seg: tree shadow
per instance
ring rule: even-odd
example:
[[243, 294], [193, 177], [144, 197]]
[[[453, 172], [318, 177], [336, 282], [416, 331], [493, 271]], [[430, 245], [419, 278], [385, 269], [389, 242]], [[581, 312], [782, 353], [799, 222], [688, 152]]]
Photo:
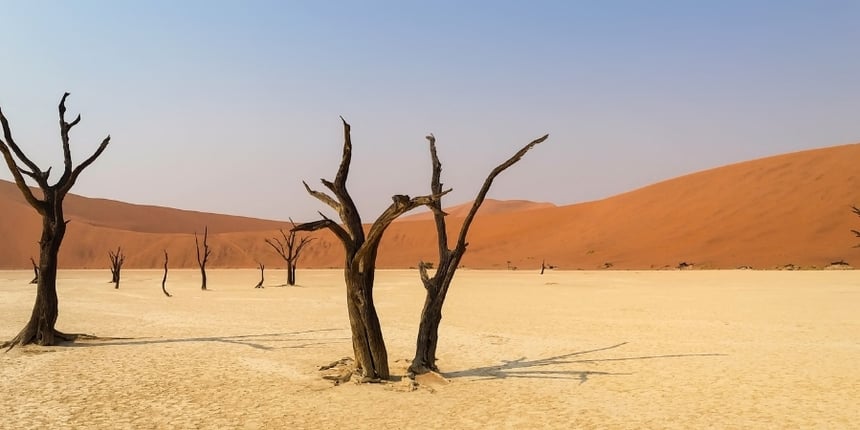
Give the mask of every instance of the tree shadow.
[[618, 344], [606, 347], [569, 353], [540, 359], [528, 360], [524, 357], [514, 360], [502, 360], [503, 364], [441, 373], [446, 378], [454, 378], [471, 377], [478, 381], [485, 380], [516, 378], [539, 379], [578, 379], [582, 385], [593, 375], [606, 376], [623, 376], [632, 375], [632, 373], [624, 373], [588, 370], [540, 370], [536, 369], [548, 366], [562, 366], [572, 364], [596, 364], [607, 362], [694, 357], [710, 357], [723, 356], [727, 354], [714, 353], [670, 354], [646, 356], [617, 357], [589, 359], [580, 357], [587, 354], [615, 349], [627, 344], [629, 342], [623, 342]]
[[[195, 342], [216, 342], [240, 345], [262, 350], [291, 349], [298, 349], [330, 344], [341, 343], [351, 339], [351, 337], [322, 337], [306, 336], [316, 333], [339, 331], [344, 329], [329, 328], [291, 332], [224, 336], [177, 338], [122, 338], [89, 336], [80, 340], [64, 345], [68, 347], [131, 346]], [[291, 343], [284, 346], [272, 346], [271, 343]]]

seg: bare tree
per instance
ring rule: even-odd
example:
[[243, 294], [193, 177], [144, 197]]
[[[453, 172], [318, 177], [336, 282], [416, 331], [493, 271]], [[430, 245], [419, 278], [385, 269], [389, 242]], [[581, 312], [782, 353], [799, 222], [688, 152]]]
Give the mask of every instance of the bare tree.
[[[107, 147], [110, 141], [110, 136], [106, 137], [91, 156], [75, 167], [72, 161], [69, 138], [69, 131], [81, 121], [80, 114], [70, 123], [65, 120], [66, 107], [65, 102], [70, 93], [65, 93], [59, 104], [59, 122], [63, 154], [64, 168], [60, 177], [53, 186], [48, 181], [52, 168], [43, 171], [25, 154], [15, 142], [7, 119], [0, 109], [0, 115], [5, 141], [0, 138], [0, 149], [16, 184], [26, 200], [42, 217], [42, 232], [39, 244], [40, 249], [39, 270], [36, 299], [30, 319], [21, 331], [11, 340], [2, 345], [10, 347], [33, 343], [41, 345], [54, 345], [61, 341], [74, 340], [78, 335], [63, 333], [55, 329], [58, 312], [58, 300], [56, 287], [59, 249], [66, 232], [67, 223], [63, 211], [63, 202], [67, 194], [76, 182], [80, 173], [95, 161]], [[25, 176], [34, 181], [41, 190], [41, 198], [37, 197], [27, 185]]]
[[199, 265], [202, 277], [202, 281], [201, 290], [207, 290], [207, 277], [205, 267], [208, 261], [211, 251], [208, 245], [208, 226], [205, 226], [204, 231], [203, 248], [203, 252], [201, 255], [201, 249], [197, 234], [195, 231], [195, 241], [197, 256], [198, 265]]
[[[296, 276], [295, 276], [298, 259], [303, 248], [315, 238], [305, 236], [301, 238], [296, 243], [296, 231], [291, 229], [288, 233], [281, 229], [279, 231], [283, 240], [276, 237], [269, 239], [265, 239], [265, 242], [271, 246], [285, 261], [287, 265], [287, 285], [294, 286], [296, 282]], [[290, 217], [290, 222], [293, 229], [297, 226]]]
[[304, 182], [307, 192], [336, 211], [341, 219], [342, 226], [321, 213], [322, 220], [300, 224], [291, 230], [296, 231], [312, 231], [328, 229], [342, 242], [345, 252], [344, 274], [347, 291], [347, 301], [354, 353], [356, 358], [356, 371], [368, 381], [389, 378], [390, 374], [386, 349], [373, 297], [373, 289], [377, 251], [384, 232], [397, 217], [417, 207], [429, 204], [445, 193], [411, 198], [405, 195], [394, 195], [390, 206], [384, 210], [365, 233], [360, 215], [346, 186], [351, 161], [352, 145], [349, 125], [342, 117], [344, 137], [342, 159], [333, 182], [323, 179], [322, 183], [334, 196], [312, 189]]
[[[442, 308], [454, 275], [467, 248], [466, 238], [470, 227], [496, 176], [520, 160], [531, 148], [547, 139], [547, 134], [526, 145], [510, 158], [491, 171], [477, 195], [469, 212], [463, 222], [454, 249], [449, 248], [446, 222], [440, 199], [435, 200], [429, 204], [433, 211], [437, 233], [439, 261], [434, 275], [430, 277], [428, 271], [431, 265], [422, 261], [419, 265], [419, 273], [426, 292], [425, 301], [420, 320], [415, 356], [408, 370], [413, 374], [420, 374], [438, 370], [436, 366], [436, 351], [438, 340], [438, 329], [442, 316]], [[433, 194], [441, 194], [442, 184], [440, 179], [442, 167], [436, 152], [435, 138], [432, 134], [426, 137], [429, 142], [432, 162], [431, 190]]]
[[264, 279], [264, 272], [265, 266], [262, 262], [258, 262], [258, 266], [260, 270], [261, 274], [261, 278], [254, 288], [265, 288], [263, 287]]
[[[852, 211], [855, 215], [860, 216], [860, 208], [854, 205], [852, 205]], [[854, 236], [860, 238], [860, 231], [853, 229], [850, 231], [856, 235]], [[855, 245], [855, 247], [860, 247], [860, 245]]]
[[32, 256], [30, 259], [33, 269], [34, 273], [34, 277], [30, 282], [30, 284], [38, 284], [39, 278], [39, 267]]
[[119, 246], [115, 252], [109, 249], [109, 257], [111, 264], [111, 272], [112, 278], [110, 282], [115, 284], [115, 289], [118, 289], [120, 281], [122, 264], [124, 264], [125, 256], [122, 252]]
[[170, 297], [172, 295], [168, 293], [166, 289], [166, 282], [168, 274], [168, 254], [166, 250], [164, 250], [164, 262], [163, 266], [164, 270], [162, 282], [161, 284], [162, 290], [165, 296]]

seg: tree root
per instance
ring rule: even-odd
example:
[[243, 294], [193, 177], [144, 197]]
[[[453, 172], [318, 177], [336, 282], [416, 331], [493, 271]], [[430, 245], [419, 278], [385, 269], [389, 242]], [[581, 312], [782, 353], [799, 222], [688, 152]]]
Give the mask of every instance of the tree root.
[[24, 328], [21, 332], [12, 339], [8, 341], [4, 342], [0, 345], [0, 349], [6, 349], [6, 353], [16, 346], [25, 346], [29, 344], [34, 344], [42, 346], [55, 346], [65, 342], [73, 342], [79, 339], [95, 340], [100, 338], [94, 335], [82, 333], [64, 333], [54, 329], [52, 335], [39, 337], [37, 335], [37, 330], [29, 328], [29, 326]]

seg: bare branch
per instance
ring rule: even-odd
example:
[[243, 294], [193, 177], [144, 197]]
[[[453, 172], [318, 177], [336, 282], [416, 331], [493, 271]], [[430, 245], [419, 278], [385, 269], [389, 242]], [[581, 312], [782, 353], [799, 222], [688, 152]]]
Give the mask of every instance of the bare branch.
[[[340, 212], [342, 206], [335, 199], [328, 195], [322, 192], [311, 189], [305, 181], [302, 181], [303, 184], [308, 193], [322, 202], [331, 207], [336, 211]], [[323, 184], [326, 184], [326, 180], [322, 179]]]
[[272, 238], [272, 240], [268, 239], [268, 238], [263, 240], [268, 244], [285, 260], [289, 259], [288, 258], [286, 246], [287, 246], [286, 242], [287, 234], [280, 228], [281, 235], [285, 237], [285, 242], [281, 242], [278, 238]]
[[340, 118], [343, 124], [344, 136], [344, 143], [341, 163], [335, 178], [335, 183], [338, 188], [344, 190], [349, 171], [351, 160], [352, 145], [351, 140], [351, 127], [342, 116]]
[[36, 180], [43, 189], [48, 186], [45, 180], [39, 181], [41, 170], [22, 152], [12, 137], [11, 131], [7, 119], [0, 108], [0, 123], [2, 126], [5, 138], [5, 142], [0, 138], [0, 150], [13, 177], [17, 186], [27, 202], [37, 210], [42, 215], [47, 209], [43, 201], [36, 198], [26, 183], [22, 173], [25, 170], [20, 167], [10, 151], [10, 148], [21, 161], [30, 168], [30, 172], [24, 173]]
[[[69, 132], [72, 127], [70, 124], [65, 121], [65, 113], [66, 111], [65, 102], [70, 93], [65, 92], [58, 107], [59, 113], [59, 123], [60, 127], [64, 162], [65, 169], [61, 181], [61, 183], [68, 179], [72, 172], [72, 164], [69, 140]], [[76, 124], [81, 120], [79, 115], [73, 123]]]
[[107, 147], [110, 142], [110, 136], [108, 135], [101, 143], [95, 152], [88, 158], [74, 169], [66, 182], [61, 187], [61, 192], [64, 194], [69, 191], [76, 181], [79, 174], [99, 157]]
[[517, 162], [531, 149], [535, 146], [545, 141], [550, 136], [547, 134], [532, 141], [526, 145], [510, 158], [493, 169], [487, 177], [461, 227], [457, 242], [456, 249], [461, 249], [465, 250], [466, 244], [466, 237], [471, 224], [478, 210], [482, 204], [495, 178], [502, 172]]
[[350, 247], [353, 245], [353, 239], [345, 229], [337, 223], [321, 214], [320, 215], [324, 218], [321, 220], [299, 224], [291, 229], [291, 231], [315, 231], [328, 228], [346, 245]]

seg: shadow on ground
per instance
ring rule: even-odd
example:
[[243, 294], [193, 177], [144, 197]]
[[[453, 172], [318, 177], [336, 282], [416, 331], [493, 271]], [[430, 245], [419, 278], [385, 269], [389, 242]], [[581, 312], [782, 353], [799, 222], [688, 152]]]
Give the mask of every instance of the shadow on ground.
[[[315, 337], [314, 334], [339, 331], [344, 329], [330, 328], [292, 332], [225, 336], [178, 338], [126, 338], [90, 337], [63, 345], [69, 347], [129, 346], [194, 342], [215, 342], [235, 344], [263, 350], [271, 350], [288, 348], [293, 349], [312, 347], [322, 345], [340, 343], [349, 341], [352, 337]], [[289, 343], [288, 345], [276, 346], [271, 344], [282, 344]]]
[[623, 373], [587, 370], [558, 370], [547, 367], [560, 367], [571, 364], [597, 364], [607, 362], [698, 357], [712, 357], [723, 356], [727, 354], [711, 353], [674, 354], [643, 356], [597, 358], [591, 359], [582, 357], [588, 354], [616, 349], [625, 345], [629, 342], [623, 342], [618, 344], [606, 347], [583, 351], [574, 352], [540, 359], [528, 360], [524, 357], [514, 360], [502, 360], [503, 364], [443, 373], [444, 378], [475, 378], [475, 380], [486, 380], [516, 378], [545, 379], [574, 379], [579, 380], [581, 384], [587, 382], [591, 376], [619, 376], [630, 375], [633, 373]]

